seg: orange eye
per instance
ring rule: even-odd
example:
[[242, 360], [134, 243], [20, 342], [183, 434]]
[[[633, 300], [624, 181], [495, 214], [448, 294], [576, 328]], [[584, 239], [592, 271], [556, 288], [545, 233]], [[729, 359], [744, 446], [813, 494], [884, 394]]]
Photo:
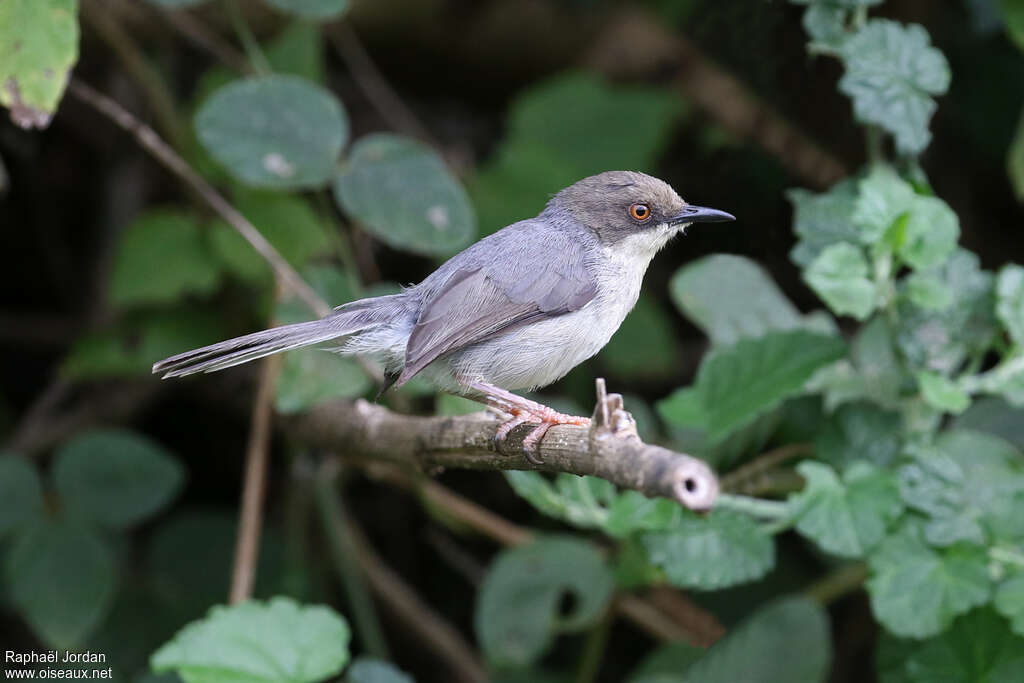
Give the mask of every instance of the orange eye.
[[631, 205], [629, 208], [629, 215], [634, 219], [638, 221], [645, 221], [649, 219], [651, 215], [651, 212], [647, 204], [637, 203]]

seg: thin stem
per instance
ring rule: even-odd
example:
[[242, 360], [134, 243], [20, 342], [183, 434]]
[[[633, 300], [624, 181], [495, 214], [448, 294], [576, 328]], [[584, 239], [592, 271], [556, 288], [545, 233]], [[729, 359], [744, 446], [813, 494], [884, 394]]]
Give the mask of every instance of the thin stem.
[[320, 517], [329, 543], [331, 555], [348, 600], [356, 626], [356, 630], [367, 652], [382, 659], [389, 659], [388, 647], [374, 605], [367, 588], [363, 571], [357, 563], [357, 548], [349, 520], [340, 501], [340, 488], [336, 485], [338, 472], [337, 461], [328, 461], [320, 471], [315, 481], [315, 496]]
[[863, 561], [842, 566], [806, 588], [803, 592], [806, 596], [824, 606], [828, 605], [845, 595], [860, 588], [867, 577], [867, 566]]
[[251, 598], [256, 575], [262, 526], [269, 455], [274, 387], [280, 364], [280, 356], [270, 356], [262, 361], [259, 384], [252, 411], [252, 422], [247, 449], [244, 480], [238, 532], [229, 598], [231, 605]]
[[866, 139], [866, 147], [868, 160], [872, 165], [882, 163], [886, 160], [883, 149], [881, 129], [876, 125], [872, 124], [868, 124], [865, 131]]
[[607, 610], [598, 623], [589, 630], [580, 658], [575, 683], [592, 683], [596, 679], [614, 620], [614, 610]]
[[720, 484], [723, 491], [737, 491], [747, 482], [768, 471], [790, 460], [813, 453], [813, 445], [809, 443], [795, 443], [779, 447], [761, 454], [745, 465], [724, 476], [720, 480]]
[[272, 268], [280, 286], [287, 292], [294, 292], [319, 316], [323, 317], [331, 313], [331, 308], [299, 275], [277, 250], [247, 218], [236, 209], [148, 126], [141, 122], [119, 104], [77, 79], [71, 79], [68, 91], [88, 104], [127, 132], [131, 133], [138, 143], [159, 162], [192, 189], [219, 215], [241, 234]]
[[233, 29], [241, 42], [249, 61], [258, 75], [266, 75], [273, 72], [271, 65], [265, 56], [235, 0], [223, 0], [224, 4], [229, 16]]
[[791, 513], [790, 506], [785, 502], [755, 498], [751, 497], [731, 494], [721, 494], [716, 501], [716, 508], [729, 509], [772, 521], [776, 521], [788, 519]]

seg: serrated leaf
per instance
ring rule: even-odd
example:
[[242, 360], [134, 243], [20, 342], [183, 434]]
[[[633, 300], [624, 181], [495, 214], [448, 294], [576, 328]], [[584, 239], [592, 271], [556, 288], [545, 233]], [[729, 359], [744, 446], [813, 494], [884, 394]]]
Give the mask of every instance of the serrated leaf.
[[608, 520], [609, 508], [618, 495], [614, 486], [606, 480], [595, 477], [582, 477], [565, 473], [558, 474], [552, 483], [539, 473], [531, 471], [506, 471], [505, 477], [515, 492], [544, 514], [584, 528], [602, 528]]
[[787, 192], [787, 197], [794, 205], [794, 231], [801, 240], [791, 253], [792, 261], [805, 268], [816, 258], [825, 247], [841, 242], [858, 242], [859, 232], [852, 219], [858, 196], [858, 185], [854, 179], [846, 179], [836, 184], [825, 193], [817, 194], [801, 189], [792, 189]]
[[954, 293], [942, 279], [939, 274], [933, 271], [915, 271], [906, 277], [904, 281], [907, 296], [912, 303], [924, 310], [943, 311], [949, 308], [954, 302]]
[[790, 498], [799, 532], [812, 540], [824, 550], [841, 557], [861, 557], [884, 537], [888, 526], [902, 513], [903, 506], [895, 479], [887, 472], [865, 462], [856, 462], [848, 468], [841, 479], [830, 467], [811, 461], [804, 461], [796, 468], [806, 481], [805, 489]]
[[688, 668], [679, 680], [696, 681], [703, 683], [774, 683], [781, 680], [790, 683], [819, 683], [827, 679], [832, 656], [831, 640], [828, 617], [821, 607], [805, 598], [789, 597], [779, 599], [761, 607], [708, 650], [706, 654]]
[[899, 413], [885, 411], [873, 403], [860, 402], [844, 405], [830, 417], [819, 432], [815, 441], [815, 456], [841, 469], [859, 460], [865, 460], [881, 467], [888, 466], [898, 457], [902, 449], [902, 422]]
[[744, 257], [725, 254], [714, 254], [695, 261], [677, 270], [670, 283], [670, 293], [676, 306], [708, 336], [713, 344], [727, 346], [744, 337], [758, 337], [768, 331], [801, 328], [802, 319], [800, 313], [781, 291], [767, 272], [752, 260]]
[[13, 603], [40, 639], [51, 646], [69, 648], [80, 645], [104, 618], [112, 603], [116, 582], [115, 558], [106, 543], [92, 528], [64, 519], [42, 519], [18, 532], [5, 559], [5, 570], [8, 592]]
[[950, 85], [950, 67], [941, 52], [930, 45], [929, 35], [923, 27], [913, 24], [905, 26], [891, 20], [873, 19], [841, 45], [840, 51], [846, 70], [839, 82], [840, 90], [852, 98], [856, 118], [859, 122], [878, 125], [893, 134], [898, 152], [908, 155], [918, 155], [930, 142], [929, 122], [937, 105], [931, 96], [944, 94]]
[[929, 683], [944, 682], [1013, 683], [1024, 678], [1024, 640], [1012, 634], [1003, 620], [989, 608], [975, 610], [956, 620], [951, 629], [935, 637], [922, 641], [900, 640], [883, 633], [877, 652], [876, 661], [880, 683]]
[[321, 187], [329, 181], [348, 134], [348, 121], [340, 102], [328, 91], [302, 78], [281, 75], [237, 80], [217, 90], [199, 108], [194, 121], [197, 135], [204, 148], [238, 180], [251, 186], [279, 189], [301, 189]]
[[0, 538], [36, 520], [42, 515], [44, 507], [43, 500], [42, 483], [36, 470], [27, 459], [16, 454], [0, 452]]
[[415, 140], [396, 135], [379, 133], [365, 136], [353, 146], [347, 162], [336, 175], [334, 181], [334, 195], [340, 207], [348, 214], [359, 221], [370, 233], [396, 248], [426, 255], [448, 255], [467, 245], [476, 234], [476, 219], [467, 195], [436, 152]]
[[660, 303], [651, 295], [642, 292], [633, 309], [599, 354], [598, 359], [613, 377], [628, 379], [651, 379], [662, 378], [674, 372], [679, 364], [679, 343], [670, 320]]
[[876, 308], [877, 294], [875, 285], [869, 277], [869, 265], [860, 248], [850, 243], [842, 242], [825, 247], [805, 271], [803, 277], [807, 283], [828, 305], [836, 314], [848, 314], [859, 320], [864, 320]]
[[206, 618], [187, 625], [151, 657], [151, 666], [155, 672], [176, 671], [186, 683], [220, 683], [229, 680], [233, 683], [310, 683], [337, 675], [348, 662], [350, 633], [346, 621], [327, 606], [301, 606], [290, 598], [276, 597], [266, 602], [250, 601], [228, 607], [220, 606], [212, 608]]
[[799, 392], [803, 385], [817, 369], [841, 356], [845, 349], [842, 339], [801, 331], [771, 333], [757, 339], [746, 339], [729, 348], [717, 350], [706, 356], [698, 372], [696, 386], [707, 414], [708, 438], [714, 442], [720, 441], [730, 433], [776, 406], [784, 399]]
[[885, 539], [869, 558], [870, 574], [867, 585], [873, 612], [878, 620], [892, 633], [904, 637], [923, 638], [935, 635], [946, 629], [955, 617], [989, 600], [991, 592], [987, 555], [983, 547], [961, 543], [944, 550], [932, 549], [924, 543], [920, 529], [908, 524], [901, 530]]
[[1001, 536], [1014, 533], [1013, 496], [1024, 488], [1024, 474], [1020, 465], [1021, 453], [1010, 444], [995, 436], [979, 432], [957, 430], [944, 432], [931, 447], [919, 447], [913, 451], [914, 460], [899, 468], [900, 494], [907, 506], [927, 515], [928, 520], [924, 528], [925, 538], [934, 545], [948, 545], [963, 540], [985, 544], [987, 535]]
[[650, 562], [663, 570], [671, 583], [679, 587], [703, 590], [715, 590], [760, 578], [774, 566], [775, 555], [772, 537], [766, 533], [748, 516], [729, 510], [714, 510], [703, 518], [686, 512], [670, 530], [645, 533], [642, 537]]
[[319, 20], [337, 19], [347, 9], [349, 0], [265, 0], [263, 1], [279, 10], [291, 13], [301, 17]]
[[1024, 573], [1019, 572], [1003, 581], [996, 590], [993, 603], [996, 610], [1010, 621], [1011, 628], [1018, 636], [1024, 636]]
[[6, 0], [0, 4], [0, 104], [8, 108], [12, 122], [23, 128], [47, 128], [58, 105], [68, 80], [69, 73], [78, 58], [79, 38], [76, 0]]
[[1024, 267], [1014, 264], [1010, 264], [1003, 267], [999, 272], [996, 282], [996, 293], [997, 297], [996, 314], [1006, 328], [1014, 342], [1019, 345], [1024, 345]]
[[937, 373], [929, 372], [919, 372], [917, 377], [922, 397], [926, 403], [940, 411], [959, 414], [965, 411], [970, 406], [970, 397], [967, 392], [950, 379]]
[[[614, 586], [611, 574], [598, 550], [587, 542], [576, 538], [551, 536], [537, 539], [518, 547], [502, 551], [489, 569], [478, 593], [474, 619], [474, 629], [485, 656], [495, 666], [528, 666], [547, 650], [556, 634], [565, 631], [576, 631], [586, 627], [598, 619], [610, 600]], [[559, 614], [559, 599], [568, 592], [575, 598], [573, 610], [567, 615]]]
[[79, 434], [60, 448], [54, 460], [52, 475], [55, 489], [68, 512], [113, 528], [122, 529], [140, 522], [154, 514], [169, 503], [181, 488], [184, 478], [183, 468], [173, 455], [159, 445], [140, 435], [125, 430], [97, 429]]
[[125, 307], [173, 302], [184, 294], [208, 294], [218, 287], [220, 266], [208, 247], [197, 219], [191, 214], [172, 209], [162, 209], [149, 212], [138, 218], [121, 234], [115, 254], [109, 294], [114, 305]]
[[[858, 192], [852, 219], [858, 230], [858, 235], [862, 244], [871, 245], [876, 243], [890, 232], [899, 218], [909, 211], [915, 197], [913, 188], [906, 182], [888, 165], [878, 164], [872, 167], [870, 173], [858, 183]], [[898, 245], [902, 243], [902, 236], [895, 238], [889, 234], [888, 239]]]
[[946, 203], [938, 198], [915, 195], [909, 206], [906, 223], [902, 227], [903, 234], [897, 252], [904, 261], [915, 269], [924, 269], [933, 268], [944, 263], [956, 249], [960, 231], [958, 217]]
[[346, 683], [414, 683], [414, 679], [391, 663], [370, 657], [362, 656], [356, 658], [347, 671], [345, 677]]

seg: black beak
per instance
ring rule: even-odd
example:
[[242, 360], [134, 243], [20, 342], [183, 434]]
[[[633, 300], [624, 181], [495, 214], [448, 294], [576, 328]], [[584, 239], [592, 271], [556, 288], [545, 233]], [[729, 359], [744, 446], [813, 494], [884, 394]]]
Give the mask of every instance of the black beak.
[[668, 219], [668, 223], [673, 224], [677, 224], [701, 222], [724, 222], [736, 220], [734, 216], [726, 212], [711, 208], [699, 206], [689, 205], [679, 214]]

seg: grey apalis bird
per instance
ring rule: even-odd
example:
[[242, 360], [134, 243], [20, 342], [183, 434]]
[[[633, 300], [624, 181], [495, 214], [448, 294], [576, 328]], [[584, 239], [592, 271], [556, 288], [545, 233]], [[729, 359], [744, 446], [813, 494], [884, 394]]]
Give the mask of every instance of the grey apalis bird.
[[557, 193], [537, 217], [517, 222], [483, 239], [451, 258], [420, 283], [397, 294], [360, 300], [340, 306], [323, 319], [269, 329], [180, 354], [154, 364], [153, 370], [166, 378], [219, 370], [283, 351], [329, 342], [339, 343], [338, 353], [367, 355], [382, 363], [397, 386], [420, 373], [441, 389], [471, 397], [511, 416], [496, 432], [499, 442], [518, 424], [539, 423], [522, 442], [527, 453], [534, 452], [547, 430], [555, 424], [587, 425], [589, 418], [569, 416], [514, 394], [511, 390], [530, 390], [549, 385], [598, 352], [608, 341], [637, 301], [644, 273], [656, 252], [691, 223], [735, 220], [729, 213], [686, 203], [666, 182], [638, 172], [612, 171], [586, 178]]

